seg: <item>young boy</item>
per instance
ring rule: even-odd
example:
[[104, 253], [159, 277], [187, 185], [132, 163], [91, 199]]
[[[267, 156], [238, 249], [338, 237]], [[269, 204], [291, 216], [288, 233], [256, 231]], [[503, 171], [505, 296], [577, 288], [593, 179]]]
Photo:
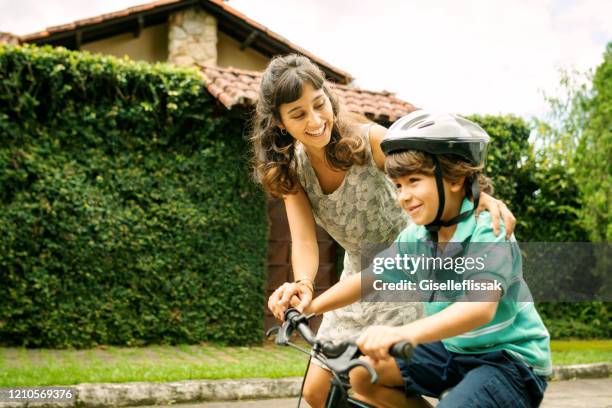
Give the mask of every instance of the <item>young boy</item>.
[[[489, 139], [485, 131], [473, 122], [453, 115], [416, 111], [400, 119], [390, 128], [380, 146], [386, 156], [385, 169], [397, 188], [399, 204], [411, 217], [414, 223], [404, 230], [397, 239], [397, 256], [377, 265], [386, 265], [385, 276], [375, 287], [384, 287], [380, 282], [396, 282], [398, 277], [412, 283], [411, 289], [426, 295], [426, 317], [402, 327], [379, 326], [367, 328], [357, 341], [366, 361], [381, 375], [377, 384], [371, 384], [368, 373], [362, 368], [352, 370], [351, 383], [358, 397], [379, 407], [429, 406], [421, 395], [439, 397], [449, 390], [437, 407], [531, 407], [540, 405], [546, 385], [544, 377], [551, 373], [549, 335], [532, 302], [521, 302], [524, 285], [522, 281], [520, 252], [513, 236], [509, 242], [504, 242], [505, 233], [494, 235], [489, 213], [482, 213], [477, 220], [472, 211], [477, 205], [480, 189], [487, 188], [486, 179], [481, 175]], [[312, 301], [304, 313], [323, 313], [358, 301], [362, 293], [362, 285], [371, 286], [372, 277], [364, 272], [339, 283]], [[394, 343], [407, 339], [417, 348], [409, 361], [391, 358], [387, 351]], [[448, 268], [435, 260], [451, 261], [451, 271], [461, 282], [442, 280], [441, 276], [448, 276]], [[464, 257], [460, 264], [456, 253], [445, 257], [451, 243], [458, 243]], [[472, 255], [472, 268], [467, 268], [466, 255]], [[406, 264], [406, 255], [420, 262]], [[427, 266], [427, 260], [433, 260], [434, 267]], [[452, 290], [443, 290], [445, 281]]]

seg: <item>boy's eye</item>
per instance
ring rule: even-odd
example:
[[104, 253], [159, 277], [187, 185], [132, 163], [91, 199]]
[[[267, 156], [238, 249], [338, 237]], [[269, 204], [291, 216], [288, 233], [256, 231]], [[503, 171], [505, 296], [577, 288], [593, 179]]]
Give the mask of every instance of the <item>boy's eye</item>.
[[401, 189], [401, 184], [397, 183], [395, 183], [396, 190], [397, 188], [398, 190]]

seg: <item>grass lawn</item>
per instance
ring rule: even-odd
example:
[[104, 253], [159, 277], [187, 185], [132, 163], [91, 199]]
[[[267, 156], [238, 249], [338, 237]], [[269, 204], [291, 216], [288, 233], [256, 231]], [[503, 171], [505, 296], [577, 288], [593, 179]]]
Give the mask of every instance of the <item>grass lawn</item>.
[[585, 341], [559, 340], [555, 341], [551, 341], [553, 365], [564, 365], [603, 362], [612, 363], [612, 340], [591, 340]]
[[[307, 360], [307, 356], [293, 349], [275, 346], [271, 342], [259, 347], [225, 347], [210, 345], [152, 346], [140, 348], [103, 347], [87, 350], [58, 350], [11, 348], [0, 348], [0, 386], [68, 385], [89, 382], [173, 381], [196, 379], [212, 379], [262, 377], [273, 378], [303, 375]], [[612, 340], [596, 341], [552, 341], [554, 365], [600, 362], [612, 362]]]

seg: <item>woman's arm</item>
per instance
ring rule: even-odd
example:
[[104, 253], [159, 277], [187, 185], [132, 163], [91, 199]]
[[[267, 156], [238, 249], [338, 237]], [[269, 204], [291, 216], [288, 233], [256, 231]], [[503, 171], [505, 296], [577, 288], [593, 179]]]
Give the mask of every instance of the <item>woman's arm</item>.
[[382, 171], [384, 171], [385, 156], [380, 146], [381, 142], [385, 135], [387, 130], [386, 128], [382, 126], [377, 124], [373, 124], [370, 128], [369, 133], [369, 137], [370, 145], [373, 157], [376, 164], [378, 168]]
[[343, 307], [356, 302], [361, 298], [361, 273], [357, 273], [337, 283], [313, 300], [309, 305], [302, 309], [296, 305], [294, 305], [299, 311], [305, 314], [320, 314]]
[[[296, 194], [288, 195], [283, 198], [288, 219], [292, 243], [291, 249], [292, 267], [295, 280], [306, 280], [313, 284], [316, 276], [319, 264], [319, 252], [316, 235], [316, 227], [310, 203], [301, 186]], [[301, 302], [301, 307], [305, 307], [313, 298], [312, 285], [297, 285], [293, 283], [285, 283], [272, 294], [268, 301], [268, 307], [279, 320], [283, 319], [285, 310], [289, 307], [289, 302], [293, 296], [297, 295]]]

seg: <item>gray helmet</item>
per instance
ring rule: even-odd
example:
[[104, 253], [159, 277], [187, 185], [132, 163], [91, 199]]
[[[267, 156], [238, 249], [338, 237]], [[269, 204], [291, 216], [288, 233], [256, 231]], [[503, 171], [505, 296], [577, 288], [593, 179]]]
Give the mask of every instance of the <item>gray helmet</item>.
[[[426, 226], [434, 242], [438, 242], [438, 232], [441, 227], [447, 227], [458, 223], [470, 216], [474, 210], [466, 211], [445, 222], [441, 219], [445, 204], [442, 172], [436, 155], [448, 154], [457, 155], [473, 165], [480, 165], [484, 163], [486, 157], [487, 147], [490, 137], [479, 125], [464, 118], [446, 113], [435, 113], [424, 110], [417, 110], [397, 120], [388, 130], [381, 143], [381, 148], [385, 155], [408, 150], [416, 150], [432, 154], [435, 167], [434, 173], [438, 190], [439, 202], [438, 210], [435, 219]], [[474, 209], [478, 206], [480, 192], [477, 178], [469, 180], [466, 193], [474, 199]]]
[[487, 145], [490, 139], [489, 135], [477, 124], [462, 117], [447, 113], [437, 113], [424, 110], [417, 110], [397, 120], [388, 130], [381, 143], [381, 147], [385, 155], [404, 150], [416, 150], [426, 152], [434, 155], [445, 154], [455, 154], [475, 165], [483, 164], [486, 157]]

